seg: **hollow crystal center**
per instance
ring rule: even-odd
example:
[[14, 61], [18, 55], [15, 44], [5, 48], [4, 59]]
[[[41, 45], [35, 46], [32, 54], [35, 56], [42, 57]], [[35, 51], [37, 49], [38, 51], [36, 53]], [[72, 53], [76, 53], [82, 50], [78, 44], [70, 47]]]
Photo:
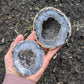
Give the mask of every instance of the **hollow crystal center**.
[[50, 40], [54, 39], [54, 36], [55, 38], [58, 34], [61, 26], [58, 22], [59, 21], [57, 21], [53, 18], [48, 18], [47, 21], [43, 21], [42, 28], [42, 34], [41, 32], [43, 39]]
[[18, 55], [21, 65], [23, 65], [25, 67], [32, 66], [30, 65], [35, 64], [35, 60], [36, 56], [32, 50], [27, 50], [23, 51], [21, 50]]

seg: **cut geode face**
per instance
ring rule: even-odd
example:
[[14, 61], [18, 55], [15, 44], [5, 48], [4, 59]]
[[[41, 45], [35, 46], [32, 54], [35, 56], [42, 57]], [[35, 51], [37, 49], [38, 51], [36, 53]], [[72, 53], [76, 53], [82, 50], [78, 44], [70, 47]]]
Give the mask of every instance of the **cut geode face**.
[[16, 71], [20, 73], [21, 75], [26, 76], [36, 73], [40, 68], [42, 65], [43, 58], [44, 54], [43, 49], [42, 51], [41, 47], [38, 46], [36, 42], [32, 40], [27, 40], [29, 41], [22, 41], [18, 44], [15, 45], [13, 49], [12, 54], [13, 66], [15, 67]]
[[45, 8], [44, 8], [40, 11], [39, 11], [35, 17], [33, 27], [34, 25], [34, 29], [35, 33], [37, 39], [41, 45], [42, 46], [48, 48], [53, 48], [63, 44], [66, 42], [71, 34], [71, 25], [68, 18], [66, 17], [64, 13], [63, 13], [59, 10], [55, 8], [51, 7], [47, 7]]

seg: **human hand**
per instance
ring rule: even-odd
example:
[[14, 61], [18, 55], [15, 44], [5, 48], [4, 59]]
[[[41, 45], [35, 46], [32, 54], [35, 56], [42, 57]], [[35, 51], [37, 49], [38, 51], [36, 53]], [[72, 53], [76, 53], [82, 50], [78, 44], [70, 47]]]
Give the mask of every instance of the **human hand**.
[[[49, 63], [49, 62], [55, 53], [60, 49], [62, 45], [55, 48], [56, 49], [49, 50], [47, 54], [46, 55], [46, 51], [49, 49], [45, 48], [43, 50], [45, 54], [43, 59], [43, 63], [41, 67], [38, 71], [38, 72], [35, 73], [35, 74], [25, 77], [23, 77], [34, 82], [37, 82], [40, 78], [45, 70]], [[19, 42], [24, 40], [24, 39], [23, 35], [18, 35], [14, 41], [11, 45], [9, 50], [5, 56], [4, 60], [5, 62], [6, 74], [10, 74], [18, 76], [20, 76], [15, 70], [13, 66], [12, 55], [12, 50], [15, 44], [18, 44]], [[26, 40], [33, 40], [37, 42], [38, 45], [38, 42], [35, 37], [34, 30], [28, 37]]]

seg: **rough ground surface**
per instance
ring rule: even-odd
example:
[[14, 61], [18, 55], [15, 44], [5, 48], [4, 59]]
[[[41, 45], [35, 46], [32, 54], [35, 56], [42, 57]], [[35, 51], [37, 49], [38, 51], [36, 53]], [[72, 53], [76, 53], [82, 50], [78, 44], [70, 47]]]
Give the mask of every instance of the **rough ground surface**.
[[4, 61], [4, 56], [7, 52], [9, 48], [11, 43], [13, 40], [17, 35], [19, 33], [23, 34], [25, 37], [26, 38], [30, 33], [30, 32], [32, 29], [33, 20], [37, 12], [41, 9], [47, 6], [55, 7], [59, 9], [65, 13], [67, 15], [71, 22], [72, 26], [72, 35], [68, 43], [63, 46], [57, 54], [57, 59], [56, 56], [53, 57], [49, 65], [41, 78], [37, 84], [60, 84], [60, 82], [64, 84], [84, 84], [84, 0], [0, 0], [0, 84], [2, 84], [3, 79], [5, 74]]

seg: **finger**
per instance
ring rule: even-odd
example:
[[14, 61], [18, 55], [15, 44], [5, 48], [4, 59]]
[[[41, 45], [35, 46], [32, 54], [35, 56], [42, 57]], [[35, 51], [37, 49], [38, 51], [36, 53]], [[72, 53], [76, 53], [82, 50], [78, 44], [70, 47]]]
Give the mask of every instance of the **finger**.
[[19, 34], [21, 35], [18, 35], [14, 41], [14, 43], [13, 41], [10, 47], [9, 52], [11, 52], [13, 47], [15, 47], [13, 46], [21, 41], [24, 40], [24, 39], [23, 35]]
[[32, 33], [28, 36], [26, 40], [35, 40], [35, 32], [33, 30]]
[[53, 56], [62, 46], [62, 45], [59, 46], [54, 49], [51, 50], [50, 49], [46, 55], [47, 59], [50, 60]]

